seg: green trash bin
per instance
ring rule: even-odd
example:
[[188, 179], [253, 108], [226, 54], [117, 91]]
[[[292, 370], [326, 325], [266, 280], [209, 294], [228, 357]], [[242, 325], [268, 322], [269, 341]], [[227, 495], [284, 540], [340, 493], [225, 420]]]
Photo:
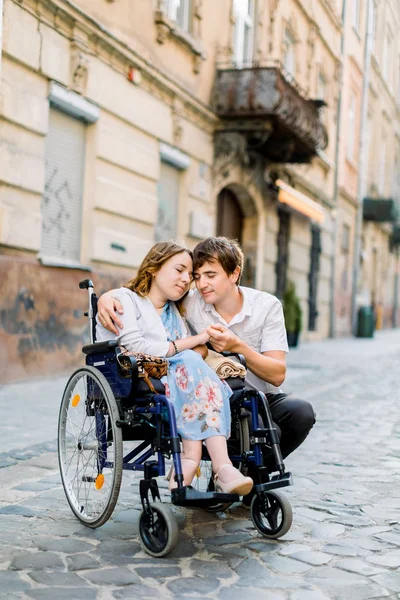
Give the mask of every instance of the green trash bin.
[[358, 314], [358, 318], [357, 337], [372, 338], [374, 334], [374, 330], [375, 318], [374, 313], [372, 307], [364, 306], [359, 309]]

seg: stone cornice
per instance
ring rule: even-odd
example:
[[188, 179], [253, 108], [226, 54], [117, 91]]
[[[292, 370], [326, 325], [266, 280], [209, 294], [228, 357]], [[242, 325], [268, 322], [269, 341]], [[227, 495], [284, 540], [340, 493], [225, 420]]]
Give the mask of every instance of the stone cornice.
[[96, 56], [124, 76], [128, 77], [129, 70], [133, 67], [139, 70], [142, 76], [141, 87], [153, 95], [161, 99], [172, 107], [178, 97], [184, 110], [182, 116], [193, 123], [198, 124], [208, 132], [212, 132], [218, 119], [209, 106], [205, 104], [193, 95], [178, 82], [169, 77], [148, 60], [142, 56], [127, 44], [121, 41], [92, 17], [87, 14], [69, 0], [11, 0], [16, 4], [29, 12], [42, 22], [47, 24], [69, 39], [73, 43], [78, 45], [90, 55]]

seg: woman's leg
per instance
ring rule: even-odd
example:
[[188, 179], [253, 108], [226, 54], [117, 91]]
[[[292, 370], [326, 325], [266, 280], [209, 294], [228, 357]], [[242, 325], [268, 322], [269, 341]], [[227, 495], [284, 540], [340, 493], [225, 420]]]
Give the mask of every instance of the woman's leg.
[[218, 435], [214, 435], [206, 439], [206, 446], [211, 459], [214, 473], [218, 473], [219, 468], [226, 464], [232, 464], [230, 459], [228, 455], [227, 442], [225, 436]]
[[[198, 440], [194, 441], [185, 439], [182, 439], [183, 451], [181, 458], [182, 470], [184, 478], [184, 485], [187, 486], [191, 484], [201, 459], [202, 451], [202, 441]], [[174, 471], [172, 470], [169, 488], [172, 489], [178, 486], [174, 478]]]
[[216, 475], [216, 490], [228, 493], [236, 493], [240, 495], [244, 495], [250, 492], [253, 486], [253, 481], [250, 477], [246, 477], [237, 469], [233, 466], [228, 454], [226, 438], [223, 436], [210, 436], [206, 441], [207, 449], [212, 460], [213, 470]]

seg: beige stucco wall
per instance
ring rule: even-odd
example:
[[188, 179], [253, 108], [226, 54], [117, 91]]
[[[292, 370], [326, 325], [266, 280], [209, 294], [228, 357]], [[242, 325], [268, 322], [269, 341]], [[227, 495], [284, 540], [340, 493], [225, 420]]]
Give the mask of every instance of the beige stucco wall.
[[[0, 252], [38, 262], [42, 224], [41, 208], [45, 175], [44, 155], [49, 123], [49, 93], [53, 82], [77, 94], [100, 109], [98, 121], [87, 125], [80, 264], [98, 273], [124, 277], [135, 270], [153, 240], [157, 216], [160, 169], [160, 144], [166, 144], [188, 157], [188, 167], [180, 171], [177, 236], [193, 247], [200, 237], [191, 234], [191, 223], [201, 223], [205, 235], [216, 233], [216, 200], [224, 186], [236, 193], [244, 213], [243, 242], [245, 253], [254, 259], [256, 287], [275, 292], [278, 224], [276, 199], [264, 185], [258, 185], [247, 166], [231, 166], [228, 173], [218, 171], [214, 155], [214, 135], [218, 120], [211, 106], [216, 61], [231, 61], [234, 24], [231, 0], [195, 1], [193, 36], [171, 35], [157, 19], [158, 0], [95, 0], [77, 0], [73, 3], [49, 0], [4, 0], [4, 22], [0, 103]], [[359, 136], [364, 65], [365, 1], [357, 34], [351, 23], [350, 2], [346, 18], [341, 125], [338, 170], [338, 193], [335, 199], [337, 105], [340, 87], [341, 2], [322, 0], [286, 0], [282, 2], [258, 1], [256, 5], [254, 56], [262, 65], [283, 59], [284, 28], [290, 28], [296, 43], [295, 80], [302, 94], [314, 99], [318, 94], [319, 73], [325, 77], [327, 106], [322, 117], [330, 138], [327, 148], [306, 165], [266, 164], [266, 181], [272, 172], [323, 207], [318, 295], [318, 316], [315, 331], [308, 331], [308, 280], [310, 265], [311, 222], [298, 214], [292, 213], [288, 277], [295, 282], [303, 310], [303, 339], [323, 339], [329, 334], [333, 264], [337, 335], [350, 334], [351, 288], [359, 181]], [[370, 118], [367, 194], [391, 196], [396, 165], [400, 165], [400, 135], [398, 69], [388, 83], [383, 76], [383, 33], [388, 25], [397, 33], [400, 15], [395, 0], [379, 2], [379, 24], [374, 45], [368, 103]], [[394, 280], [399, 260], [388, 251], [390, 227], [375, 225], [364, 228], [365, 245], [358, 292], [373, 294], [368, 262], [372, 247], [378, 247], [377, 275], [384, 314], [383, 326], [390, 326], [389, 316], [394, 299]], [[353, 93], [356, 99], [355, 130], [355, 153], [352, 161], [347, 158], [349, 102]], [[379, 190], [379, 161], [383, 134], [387, 137], [385, 176]], [[344, 224], [350, 229], [350, 240], [347, 255], [340, 246]], [[396, 63], [400, 50], [398, 36], [394, 35], [393, 48]], [[125, 247], [125, 253], [111, 247], [112, 243]], [[346, 285], [341, 287], [345, 271]]]

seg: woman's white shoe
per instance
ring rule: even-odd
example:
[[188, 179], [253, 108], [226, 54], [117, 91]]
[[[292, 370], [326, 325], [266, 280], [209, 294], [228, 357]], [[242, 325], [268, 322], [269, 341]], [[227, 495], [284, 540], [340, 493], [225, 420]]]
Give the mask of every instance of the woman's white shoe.
[[[214, 480], [215, 484], [215, 490], [218, 492], [237, 494], [241, 496], [247, 495], [252, 489], [254, 484], [252, 479], [250, 477], [246, 477], [231, 464], [225, 464], [220, 467], [216, 475]], [[233, 475], [237, 475], [228, 481], [225, 482], [221, 481], [220, 475], [222, 470], [228, 467], [233, 471], [234, 471]]]

